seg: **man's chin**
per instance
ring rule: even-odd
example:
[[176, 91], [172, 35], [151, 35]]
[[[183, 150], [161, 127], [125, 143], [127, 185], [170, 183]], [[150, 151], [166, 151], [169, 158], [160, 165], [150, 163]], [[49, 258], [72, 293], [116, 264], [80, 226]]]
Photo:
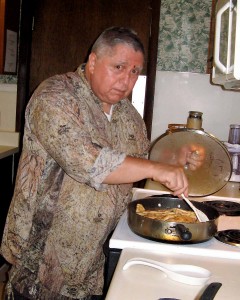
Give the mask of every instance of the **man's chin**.
[[118, 94], [114, 95], [111, 97], [113, 101], [117, 102], [128, 97], [129, 96], [125, 94], [127, 93], [116, 93]]
[[113, 97], [110, 99], [108, 101], [109, 104], [113, 104], [112, 105], [117, 103], [125, 98], [125, 96], [119, 97], [120, 96], [116, 97]]

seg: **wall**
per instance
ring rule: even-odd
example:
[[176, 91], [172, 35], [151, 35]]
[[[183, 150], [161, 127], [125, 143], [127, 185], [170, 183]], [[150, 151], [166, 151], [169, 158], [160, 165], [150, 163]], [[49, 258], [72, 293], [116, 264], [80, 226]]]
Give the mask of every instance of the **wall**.
[[15, 84], [0, 84], [0, 131], [4, 131], [15, 132], [16, 111], [16, 103], [17, 85]]
[[224, 91], [221, 87], [210, 84], [210, 75], [206, 74], [207, 65], [212, 4], [212, 0], [205, 0], [201, 1], [197, 0], [188, 1], [184, 0], [162, 0], [160, 20], [158, 49], [157, 70], [155, 90], [152, 132], [152, 141], [165, 132], [169, 123], [185, 124], [190, 110], [194, 110], [203, 112], [203, 127], [207, 132], [211, 133], [221, 140], [228, 140], [229, 124], [240, 124], [240, 92]]
[[[212, 2], [211, 0], [194, 0], [190, 1], [182, 0], [161, 0], [161, 11], [159, 29], [159, 33], [157, 67], [152, 132], [152, 140], [165, 132], [169, 123], [185, 123], [188, 115], [188, 110], [198, 110], [203, 112], [203, 128], [217, 137], [222, 140], [226, 140], [228, 136], [229, 125], [235, 123], [240, 123], [240, 117], [237, 115], [240, 110], [240, 92], [224, 91], [218, 86], [214, 86], [210, 84], [210, 76], [205, 74], [207, 65], [208, 47]], [[7, 110], [7, 105], [12, 105], [16, 98], [16, 92], [2, 92], [1, 86], [10, 83], [15, 87], [17, 80], [16, 76], [12, 76], [0, 75], [0, 110], [4, 110], [2, 116], [13, 116], [15, 112], [11, 107], [10, 113], [4, 114]]]
[[161, 0], [161, 5], [159, 29], [158, 49], [157, 66], [157, 70], [162, 71], [177, 71], [206, 73], [207, 67], [207, 61], [209, 53], [209, 45], [212, 5], [212, 0], [193, 0], [189, 1], [183, 0]]
[[152, 131], [152, 140], [165, 132], [169, 123], [186, 124], [189, 110], [194, 110], [203, 112], [203, 126], [204, 130], [214, 135], [221, 140], [226, 141], [228, 137], [229, 127], [230, 124], [240, 124], [240, 92], [228, 91], [224, 91], [220, 86], [212, 85], [210, 83], [210, 75], [197, 73], [164, 71], [157, 71], [156, 79], [154, 105]]

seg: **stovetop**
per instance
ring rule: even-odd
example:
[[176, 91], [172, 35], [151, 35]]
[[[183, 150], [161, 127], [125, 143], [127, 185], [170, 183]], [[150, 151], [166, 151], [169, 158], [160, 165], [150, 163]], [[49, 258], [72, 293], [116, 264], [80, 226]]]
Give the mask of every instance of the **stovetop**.
[[218, 211], [220, 215], [235, 216], [240, 216], [240, 203], [232, 201], [221, 200], [217, 199], [219, 200], [213, 200], [203, 201], [205, 204], [214, 208]]
[[[200, 256], [215, 257], [223, 258], [240, 259], [240, 247], [233, 245], [223, 243], [214, 237], [206, 242], [191, 244], [172, 244], [156, 241], [149, 240], [141, 237], [132, 232], [127, 223], [127, 210], [122, 216], [110, 240], [109, 247], [111, 248], [120, 249], [131, 248], [145, 250], [156, 250], [160, 253], [169, 253], [188, 254]], [[240, 230], [240, 216], [224, 215], [223, 213], [219, 218], [218, 231], [229, 229], [236, 229]], [[140, 199], [151, 195], [162, 194], [166, 194], [166, 191], [161, 191], [141, 189], [133, 189], [133, 200]], [[234, 198], [209, 196], [203, 198], [193, 199], [201, 202], [210, 201], [229, 201], [234, 202], [238, 205], [240, 202], [240, 198]]]

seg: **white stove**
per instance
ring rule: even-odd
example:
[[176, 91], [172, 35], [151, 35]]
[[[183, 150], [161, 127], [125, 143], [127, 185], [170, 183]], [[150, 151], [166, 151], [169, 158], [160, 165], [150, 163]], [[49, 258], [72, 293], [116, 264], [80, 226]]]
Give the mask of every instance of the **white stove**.
[[[130, 248], [146, 250], [156, 250], [162, 252], [167, 252], [206, 256], [228, 258], [233, 258], [240, 259], [240, 248], [236, 246], [232, 246], [221, 242], [214, 238], [202, 243], [192, 244], [172, 244], [149, 240], [141, 237], [132, 232], [127, 223], [127, 210], [122, 216], [110, 240], [109, 246], [110, 248], [119, 249]], [[240, 216], [235, 216], [233, 217], [224, 215], [219, 217], [218, 230], [233, 229], [240, 229]], [[133, 200], [140, 199], [148, 196], [165, 194], [168, 192], [142, 189], [133, 189]], [[194, 198], [195, 201], [219, 200], [226, 201], [231, 201], [240, 203], [240, 198], [213, 196], [209, 196], [202, 198]]]
[[[223, 284], [214, 299], [219, 300], [223, 300], [228, 299], [235, 300], [239, 299], [240, 273], [240, 247], [224, 243], [213, 237], [213, 238], [205, 242], [192, 244], [171, 244], [158, 241], [153, 241], [139, 236], [132, 232], [127, 223], [127, 210], [122, 216], [110, 240], [109, 245], [110, 249], [118, 249], [122, 252], [108, 292], [106, 300], [116, 300], [120, 299], [129, 300], [135, 299], [142, 300], [157, 300], [161, 298], [176, 298], [182, 300], [198, 300], [205, 286], [191, 286], [179, 283], [169, 279], [160, 271], [144, 266], [133, 266], [126, 271], [121, 270], [124, 264], [128, 259], [138, 257], [143, 257], [160, 261], [172, 263], [184, 263], [196, 265], [209, 269], [212, 275], [208, 283], [215, 281], [219, 281]], [[218, 231], [229, 229], [240, 229], [240, 216], [232, 216], [220, 215], [218, 225]], [[141, 189], [133, 189], [133, 200], [155, 195], [167, 194], [167, 191], [161, 191]], [[214, 195], [206, 197], [193, 199], [196, 201], [212, 201], [216, 200], [229, 201], [240, 203], [240, 197], [230, 197]]]

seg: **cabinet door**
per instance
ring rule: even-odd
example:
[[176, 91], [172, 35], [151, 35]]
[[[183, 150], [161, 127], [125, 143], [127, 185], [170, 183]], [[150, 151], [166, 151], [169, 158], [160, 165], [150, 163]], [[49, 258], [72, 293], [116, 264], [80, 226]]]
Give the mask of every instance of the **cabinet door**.
[[[34, 14], [34, 26], [32, 36], [32, 42], [30, 72], [30, 92], [32, 92], [40, 82], [49, 76], [74, 70], [78, 67], [79, 64], [85, 61], [87, 54], [92, 43], [101, 32], [106, 28], [114, 25], [121, 26], [129, 26], [138, 32], [145, 45], [146, 52], [148, 53], [148, 43], [150, 31], [151, 18], [150, 1], [146, 0], [139, 1], [133, 0], [106, 0], [102, 1], [96, 0], [61, 0], [63, 1], [55, 0], [42, 0], [36, 2]], [[146, 65], [144, 71], [146, 74]]]
[[[24, 95], [22, 89], [28, 88], [26, 85], [28, 81], [27, 74], [22, 73], [29, 69], [26, 65], [26, 57], [21, 57], [21, 63], [19, 67], [18, 90], [18, 104], [19, 104], [17, 116], [23, 116], [23, 112], [19, 111], [25, 106], [24, 101], [26, 101], [40, 82], [52, 75], [75, 70], [79, 64], [85, 61], [90, 47], [99, 34], [106, 28], [112, 26], [127, 26], [132, 28], [138, 33], [144, 44], [146, 52], [146, 59], [143, 74], [148, 76], [146, 89], [150, 94], [148, 98], [148, 111], [153, 105], [153, 100], [157, 53], [160, 6], [160, 0], [143, 0], [139, 1], [133, 0], [61, 0], [35, 0], [33, 8], [34, 22], [32, 36], [31, 51], [25, 49], [25, 56], [31, 52], [29, 79], [29, 95]], [[23, 12], [22, 21], [26, 20], [25, 15], [29, 10], [29, 6], [25, 5], [27, 0], [22, 0], [22, 14]], [[23, 39], [20, 51], [20, 57], [25, 44]], [[26, 37], [26, 27], [25, 31], [21, 33], [22, 38]], [[17, 122], [19, 126], [18, 118]]]
[[[1, 200], [0, 207], [0, 244], [1, 242], [3, 233], [6, 219], [8, 211], [11, 201], [13, 193], [13, 179], [12, 181], [13, 175], [13, 156], [9, 156], [0, 160], [0, 202]], [[5, 261], [1, 255], [0, 256], [0, 268], [5, 262]]]
[[2, 238], [2, 236], [7, 215], [9, 207], [13, 193], [13, 184], [12, 179], [13, 169], [13, 156], [9, 156], [0, 160], [0, 184], [1, 182], [0, 189], [0, 199], [1, 203], [0, 216], [0, 241]]

